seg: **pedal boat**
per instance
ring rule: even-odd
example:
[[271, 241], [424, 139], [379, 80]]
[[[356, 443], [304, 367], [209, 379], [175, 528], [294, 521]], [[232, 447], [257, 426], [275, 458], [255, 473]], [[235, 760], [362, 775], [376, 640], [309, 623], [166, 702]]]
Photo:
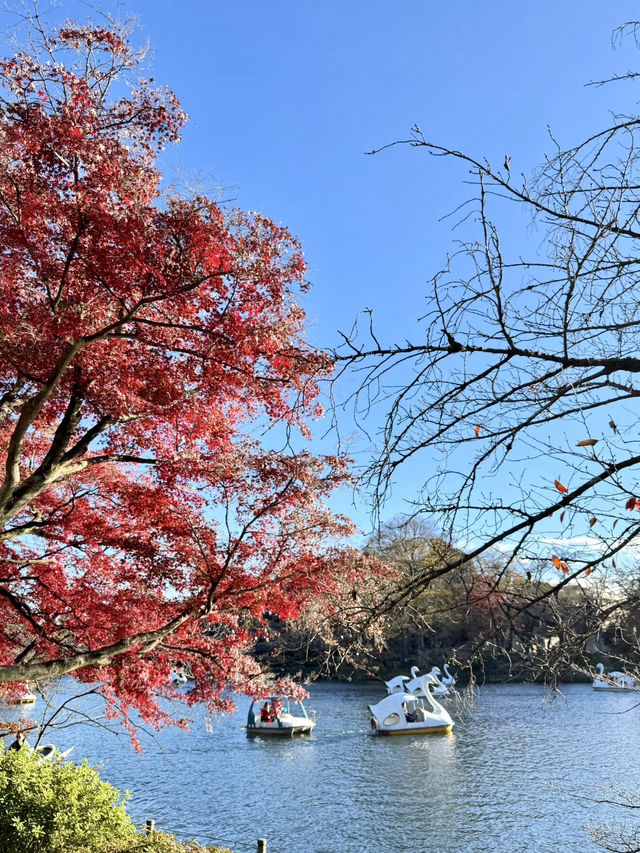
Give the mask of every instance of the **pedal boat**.
[[[315, 721], [310, 718], [302, 703], [292, 701], [274, 699], [267, 700], [254, 700], [250, 706], [247, 719], [246, 730], [248, 736], [252, 735], [286, 737], [311, 733], [315, 725]], [[272, 713], [266, 714], [262, 713], [266, 704], [271, 705]]]
[[422, 677], [422, 688], [419, 695], [406, 692], [389, 694], [376, 704], [369, 706], [371, 717], [371, 726], [375, 734], [384, 735], [444, 734], [452, 731], [454, 722], [449, 713], [435, 699], [431, 691], [435, 679], [428, 673]]
[[28, 683], [21, 693], [1, 699], [3, 703], [9, 705], [21, 705], [34, 704], [37, 700], [37, 696]]
[[607, 674], [604, 671], [604, 666], [601, 662], [596, 665], [597, 677], [593, 680], [592, 685], [593, 689], [623, 692], [629, 692], [636, 691], [640, 688], [640, 684], [629, 674], [619, 671], [612, 671]]

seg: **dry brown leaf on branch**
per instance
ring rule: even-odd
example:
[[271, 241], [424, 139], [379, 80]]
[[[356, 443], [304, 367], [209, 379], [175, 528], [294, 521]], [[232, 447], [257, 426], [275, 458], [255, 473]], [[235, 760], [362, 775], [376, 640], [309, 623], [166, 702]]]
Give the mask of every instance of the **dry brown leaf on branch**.
[[556, 555], [552, 555], [551, 559], [554, 567], [560, 570], [567, 575], [568, 572], [568, 567], [565, 561], [560, 560]]

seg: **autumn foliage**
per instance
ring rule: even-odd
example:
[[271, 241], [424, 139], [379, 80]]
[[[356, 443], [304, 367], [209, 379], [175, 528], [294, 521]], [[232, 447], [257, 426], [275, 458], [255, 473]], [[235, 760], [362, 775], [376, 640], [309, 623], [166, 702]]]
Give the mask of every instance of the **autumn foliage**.
[[[156, 153], [178, 139], [185, 117], [174, 94], [144, 81], [125, 93], [122, 84], [138, 57], [118, 31], [73, 25], [51, 36], [41, 30], [42, 56], [19, 55], [1, 63], [0, 140], [0, 445], [3, 458], [0, 489], [0, 681], [7, 683], [72, 673], [81, 680], [101, 680], [110, 699], [126, 715], [133, 706], [157, 724], [165, 719], [157, 704], [158, 695], [171, 694], [170, 671], [180, 663], [195, 677], [190, 701], [203, 700], [213, 708], [226, 708], [225, 688], [258, 692], [262, 687], [257, 665], [247, 654], [266, 612], [294, 618], [331, 587], [341, 562], [336, 538], [351, 531], [351, 523], [328, 512], [323, 500], [346, 476], [345, 461], [290, 450], [291, 431], [307, 433], [305, 420], [320, 415], [317, 380], [326, 371], [325, 359], [303, 342], [303, 315], [295, 294], [305, 286], [305, 264], [298, 244], [285, 229], [260, 215], [222, 209], [206, 197], [161, 193]], [[274, 450], [251, 436], [275, 424]]]

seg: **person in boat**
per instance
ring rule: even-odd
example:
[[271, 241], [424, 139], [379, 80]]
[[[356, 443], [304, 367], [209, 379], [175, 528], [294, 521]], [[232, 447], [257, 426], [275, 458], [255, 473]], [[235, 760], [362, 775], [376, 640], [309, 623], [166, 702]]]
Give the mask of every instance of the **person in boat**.
[[23, 730], [16, 733], [16, 739], [12, 742], [8, 748], [10, 750], [18, 750], [24, 747], [28, 747], [26, 736], [26, 734]]
[[276, 717], [276, 713], [271, 701], [267, 700], [262, 707], [260, 714], [260, 719], [262, 722], [266, 722], [270, 723], [275, 721]]
[[416, 713], [408, 710], [406, 702], [402, 702], [402, 709], [404, 713], [407, 722], [417, 722], [417, 717]]

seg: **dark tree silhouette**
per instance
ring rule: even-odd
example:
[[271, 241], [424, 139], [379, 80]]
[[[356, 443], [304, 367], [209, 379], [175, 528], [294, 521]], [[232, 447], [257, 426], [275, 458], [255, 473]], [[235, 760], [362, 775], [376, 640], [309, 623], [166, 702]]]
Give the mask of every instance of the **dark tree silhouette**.
[[[567, 588], [584, 600], [579, 621], [569, 623], [558, 613], [557, 634], [563, 638], [552, 669], [587, 665], [581, 651], [606, 626], [625, 627], [639, 606], [636, 542], [640, 529], [640, 447], [636, 401], [640, 394], [640, 116], [631, 112], [565, 149], [551, 136], [553, 150], [534, 177], [516, 176], [509, 158], [497, 165], [432, 141], [416, 126], [407, 138], [382, 147], [409, 147], [415, 155], [456, 161], [475, 190], [461, 213], [462, 242], [432, 279], [421, 337], [387, 346], [370, 322], [365, 330], [356, 325], [336, 355], [344, 370], [359, 371], [359, 391], [350, 399], [369, 430], [384, 409], [378, 453], [367, 474], [379, 515], [400, 468], [427, 471], [421, 492], [412, 503], [416, 516], [429, 518], [464, 554], [441, 567], [440, 575], [499, 550], [503, 557], [492, 588], [499, 593], [513, 570], [530, 581], [521, 591], [494, 599], [510, 620]], [[396, 593], [395, 604], [408, 601], [433, 583], [433, 572], [419, 574]], [[630, 633], [625, 646], [632, 658], [636, 639]], [[638, 25], [630, 24], [620, 30], [635, 33]], [[514, 240], [514, 224], [523, 228]], [[627, 85], [637, 75], [623, 75]]]

